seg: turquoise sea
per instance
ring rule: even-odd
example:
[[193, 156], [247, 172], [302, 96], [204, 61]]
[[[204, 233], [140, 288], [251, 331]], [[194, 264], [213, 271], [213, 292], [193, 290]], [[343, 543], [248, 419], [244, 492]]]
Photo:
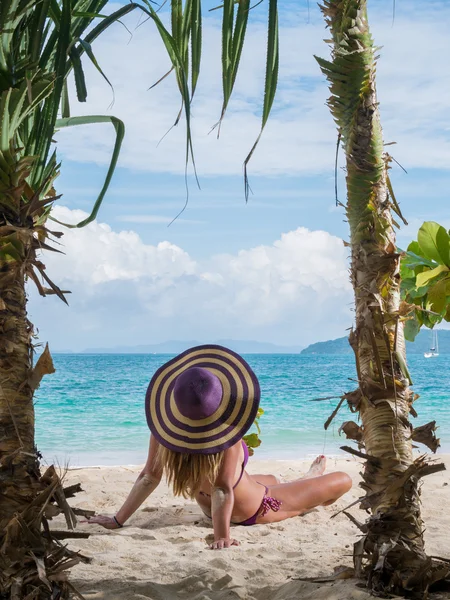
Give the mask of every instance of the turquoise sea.
[[[73, 466], [94, 465], [140, 464], [145, 461], [148, 446], [149, 432], [145, 419], [144, 400], [147, 385], [154, 371], [171, 357], [170, 355], [106, 354], [60, 354], [53, 357], [57, 373], [45, 377], [36, 395], [37, 445], [45, 460]], [[339, 399], [313, 402], [313, 398], [338, 395], [355, 388], [355, 370], [352, 355], [246, 355], [245, 356], [260, 380], [262, 391], [262, 406], [266, 412], [261, 420], [263, 445], [255, 452], [258, 458], [294, 459], [322, 453], [334, 455], [341, 453], [339, 446], [346, 443], [345, 436], [341, 437], [337, 433], [341, 423], [354, 417], [344, 405], [328, 430], [324, 431], [323, 425]], [[427, 360], [417, 355], [409, 358], [409, 366], [414, 383], [414, 389], [422, 397], [414, 404], [419, 416], [413, 421], [416, 426], [435, 419], [440, 427], [438, 431], [442, 447], [438, 452], [450, 452], [450, 354]]]

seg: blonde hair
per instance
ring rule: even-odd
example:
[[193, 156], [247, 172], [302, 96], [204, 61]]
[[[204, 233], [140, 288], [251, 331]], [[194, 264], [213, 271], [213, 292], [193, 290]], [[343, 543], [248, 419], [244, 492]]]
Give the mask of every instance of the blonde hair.
[[168, 484], [172, 486], [174, 495], [193, 499], [200, 490], [201, 481], [206, 479], [212, 486], [216, 480], [223, 460], [224, 452], [212, 454], [191, 454], [176, 452], [165, 447], [160, 444], [158, 450], [158, 459], [165, 472]]

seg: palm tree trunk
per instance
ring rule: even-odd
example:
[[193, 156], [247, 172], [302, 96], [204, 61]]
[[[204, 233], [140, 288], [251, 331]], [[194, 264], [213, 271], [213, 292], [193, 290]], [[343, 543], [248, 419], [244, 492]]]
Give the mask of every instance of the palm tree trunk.
[[[58, 251], [52, 244], [53, 238], [63, 234], [47, 230], [46, 222], [54, 202], [58, 199], [53, 185], [60, 171], [52, 137], [55, 129], [88, 123], [112, 122], [116, 132], [116, 142], [105, 182], [89, 217], [76, 226], [83, 226], [93, 220], [102, 202], [114, 171], [124, 133], [123, 123], [114, 117], [93, 116], [71, 118], [66, 80], [73, 71], [77, 82], [77, 98], [82, 102], [86, 100], [87, 92], [80, 57], [87, 52], [91, 43], [113, 23], [138, 6], [134, 3], [120, 8], [100, 23], [95, 22], [108, 0], [93, 0], [87, 13], [84, 0], [48, 2], [1, 0], [0, 21], [0, 356], [0, 600], [43, 599], [61, 600], [68, 597], [72, 586], [67, 580], [67, 569], [85, 558], [53, 539], [47, 520], [63, 512], [68, 526], [72, 529], [76, 522], [74, 513], [67, 504], [61, 482], [53, 466], [40, 474], [39, 455], [35, 448], [33, 394], [45, 374], [55, 370], [47, 347], [33, 366], [33, 327], [27, 319], [25, 281], [32, 280], [43, 297], [54, 293], [65, 302], [65, 293], [46, 275], [45, 266], [37, 256], [42, 250]], [[66, 532], [58, 532], [57, 538], [72, 537]], [[76, 514], [86, 515], [88, 511], [77, 509]]]
[[[34, 448], [34, 418], [33, 393], [29, 383], [32, 374], [31, 347], [32, 328], [27, 318], [24, 274], [16, 261], [5, 262], [0, 263], [1, 310], [0, 315], [0, 463], [0, 594], [18, 594], [23, 579], [20, 568], [25, 566], [16, 545], [21, 520], [19, 515], [23, 514], [40, 489], [40, 476], [37, 458]], [[37, 541], [40, 537], [40, 522], [26, 526]], [[14, 569], [16, 577], [13, 583], [9, 577]], [[36, 552], [42, 551], [42, 547], [36, 547]], [[21, 563], [19, 569], [15, 569], [17, 562]]]
[[409, 417], [414, 399], [407, 368], [400, 299], [400, 256], [397, 251], [392, 210], [398, 208], [392, 196], [388, 175], [389, 157], [383, 150], [383, 140], [376, 93], [374, 45], [369, 31], [365, 0], [331, 0], [325, 2], [322, 10], [333, 37], [332, 62], [317, 59], [330, 84], [332, 94], [329, 105], [338, 127], [346, 155], [347, 215], [350, 228], [351, 276], [355, 299], [355, 326], [349, 340], [355, 354], [359, 389], [348, 395], [351, 410], [359, 412], [361, 423], [360, 433], [367, 461], [364, 469], [362, 486], [366, 493], [361, 505], [372, 515], [362, 529], [366, 535], [355, 544], [354, 558], [357, 575], [366, 574], [370, 586], [375, 592], [401, 593], [412, 589], [420, 595], [425, 595], [430, 584], [448, 574], [449, 568], [441, 563], [432, 564], [425, 554], [418, 484], [420, 477], [444, 466], [426, 466], [423, 459], [414, 460], [412, 450], [412, 428]]
[[[426, 563], [418, 486], [418, 465], [414, 464], [409, 417], [413, 396], [405, 366], [406, 360], [403, 326], [399, 321], [400, 298], [399, 256], [396, 250], [394, 229], [389, 207], [389, 194], [386, 181], [386, 171], [384, 167], [381, 176], [373, 189], [371, 217], [362, 211], [347, 209], [351, 239], [351, 276], [355, 297], [355, 327], [350, 336], [350, 343], [355, 353], [360, 393], [357, 408], [361, 419], [364, 448], [368, 458], [364, 470], [362, 487], [367, 493], [362, 505], [372, 513], [367, 526], [367, 535], [363, 543], [357, 543], [355, 554], [358, 572], [362, 565], [362, 554], [366, 555], [370, 563], [369, 582], [375, 591], [391, 591], [408, 589], [410, 575], [416, 575], [416, 568]], [[360, 145], [357, 153], [347, 155], [347, 184], [350, 189], [356, 179], [374, 174], [370, 168], [364, 168], [364, 153], [366, 149]], [[357, 126], [379, 128], [379, 116], [374, 93], [373, 104], [364, 106], [358, 113]]]
[[33, 393], [29, 383], [32, 371], [31, 345], [32, 327], [27, 318], [24, 274], [17, 262], [6, 262], [0, 263], [0, 329], [1, 333], [0, 340], [0, 428], [2, 435], [0, 442], [0, 461], [3, 466], [7, 458], [10, 465], [15, 467], [21, 464], [30, 465], [35, 459], [30, 460], [30, 454], [34, 454], [34, 418]]
[[22, 188], [18, 177], [10, 176], [9, 197], [0, 194], [0, 572], [0, 600], [67, 598], [71, 589], [65, 569], [85, 558], [74, 553], [52, 539], [47, 519], [64, 512], [69, 527], [73, 528], [76, 519], [65, 499], [60, 480], [54, 468], [50, 467], [44, 474], [40, 473], [38, 454], [35, 448], [33, 394], [45, 374], [55, 371], [47, 347], [33, 368], [32, 345], [33, 328], [27, 317], [25, 280], [30, 264], [36, 264], [36, 235], [32, 220], [25, 226], [14, 225], [13, 215], [9, 211], [11, 196], [16, 190], [19, 199]]

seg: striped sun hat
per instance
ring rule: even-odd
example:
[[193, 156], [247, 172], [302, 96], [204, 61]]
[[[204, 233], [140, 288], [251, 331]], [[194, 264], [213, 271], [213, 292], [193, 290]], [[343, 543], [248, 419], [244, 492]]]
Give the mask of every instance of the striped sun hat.
[[174, 451], [189, 454], [210, 454], [222, 451], [233, 445], [248, 431], [255, 419], [260, 401], [260, 387], [256, 376], [245, 360], [233, 351], [218, 345], [201, 345], [190, 349], [169, 361], [157, 370], [149, 384], [146, 396], [146, 415], [150, 431], [162, 445]]

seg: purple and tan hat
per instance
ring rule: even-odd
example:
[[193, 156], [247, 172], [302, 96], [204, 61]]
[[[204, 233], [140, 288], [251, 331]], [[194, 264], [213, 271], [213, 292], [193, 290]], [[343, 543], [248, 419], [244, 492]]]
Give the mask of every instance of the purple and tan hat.
[[146, 416], [151, 432], [162, 445], [176, 452], [191, 454], [210, 454], [222, 451], [236, 443], [246, 433], [253, 423], [257, 413], [260, 399], [260, 387], [256, 376], [245, 360], [233, 351], [218, 345], [202, 345], [190, 349], [169, 361], [157, 370], [149, 384], [146, 396]]

